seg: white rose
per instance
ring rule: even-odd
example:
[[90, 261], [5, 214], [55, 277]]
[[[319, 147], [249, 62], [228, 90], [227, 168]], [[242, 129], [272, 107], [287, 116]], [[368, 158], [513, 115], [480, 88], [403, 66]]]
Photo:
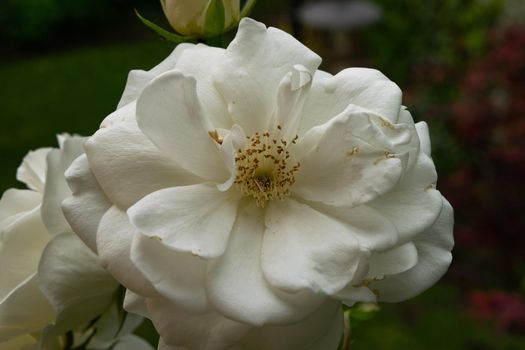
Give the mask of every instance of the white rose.
[[[240, 0], [234, 0], [161, 0], [161, 4], [165, 14], [170, 24], [178, 33], [186, 35], [194, 35], [211, 34], [218, 35], [225, 29], [238, 22], [240, 18]], [[210, 29], [206, 27], [206, 16], [209, 10], [211, 4], [215, 3], [216, 1], [220, 7], [222, 5], [224, 9], [224, 23], [220, 31], [216, 33], [207, 33]]]
[[410, 114], [401, 104], [401, 90], [378, 71], [360, 68], [347, 69], [334, 76], [317, 69], [322, 59], [288, 34], [249, 19], [242, 20], [235, 39], [226, 50], [199, 45], [179, 45], [170, 57], [149, 72], [132, 71], [118, 110], [106, 118], [101, 127], [85, 144], [85, 155], [76, 160], [66, 174], [74, 194], [63, 203], [66, 216], [75, 230], [103, 260], [112, 274], [127, 288], [126, 307], [151, 318], [163, 339], [161, 346], [194, 349], [335, 349], [340, 339], [342, 322], [340, 302], [406, 300], [431, 286], [445, 273], [451, 260], [453, 209], [435, 188], [437, 177], [430, 155], [430, 142], [425, 122], [414, 125]]
[[[107, 349], [118, 340], [131, 341], [140, 346], [134, 349], [149, 349], [143, 341], [127, 335], [140, 322], [140, 318], [131, 315], [126, 321], [125, 332], [117, 332], [123, 317], [117, 313], [117, 296], [119, 285], [100, 265], [97, 257], [72, 232], [61, 211], [61, 202], [70, 192], [63, 173], [73, 160], [81, 154], [84, 138], [60, 136], [59, 140], [61, 144], [61, 149], [41, 149], [28, 153], [18, 170], [17, 178], [27, 184], [28, 190], [9, 189], [4, 193], [0, 202], [0, 349], [62, 349], [65, 345], [67, 332], [73, 336], [72, 340], [83, 342], [91, 338], [89, 349]], [[103, 316], [87, 330], [87, 325], [99, 316]]]

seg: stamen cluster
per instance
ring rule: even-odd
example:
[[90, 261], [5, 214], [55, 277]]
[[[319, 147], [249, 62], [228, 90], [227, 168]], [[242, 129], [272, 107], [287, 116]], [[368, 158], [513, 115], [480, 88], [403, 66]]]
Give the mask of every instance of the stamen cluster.
[[[269, 132], [262, 133], [256, 132], [255, 134], [246, 137], [248, 142], [245, 149], [239, 149], [235, 158], [237, 170], [237, 174], [235, 182], [243, 194], [254, 198], [257, 206], [264, 207], [267, 201], [277, 199], [281, 200], [290, 194], [289, 188], [295, 183], [295, 179], [294, 174], [300, 169], [300, 162], [290, 165], [290, 155], [289, 148], [293, 145], [297, 143], [298, 136], [296, 136], [290, 141], [279, 139], [271, 138]], [[282, 128], [278, 126], [279, 131]]]

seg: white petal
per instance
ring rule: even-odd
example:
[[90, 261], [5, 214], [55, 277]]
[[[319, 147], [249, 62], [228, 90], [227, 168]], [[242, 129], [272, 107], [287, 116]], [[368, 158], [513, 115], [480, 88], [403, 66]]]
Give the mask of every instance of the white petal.
[[134, 238], [131, 250], [131, 259], [136, 266], [150, 283], [153, 285], [156, 291], [182, 310], [192, 313], [201, 313], [208, 310], [208, 303], [205, 292], [206, 261], [198, 257], [188, 253], [177, 252], [165, 245], [157, 239], [145, 236], [141, 234], [136, 234]]
[[398, 232], [394, 224], [379, 211], [372, 208], [366, 205], [363, 205], [351, 208], [327, 206], [320, 203], [311, 202], [308, 204], [318, 211], [331, 218], [339, 221], [344, 224], [349, 232], [359, 241], [359, 245], [364, 248], [371, 251], [379, 251], [387, 249], [394, 246], [398, 241]]
[[[323, 202], [330, 205], [351, 207], [368, 202], [389, 191], [398, 181], [402, 173], [403, 162], [400, 158], [405, 155], [412, 136], [408, 127], [404, 125], [393, 125], [380, 118], [354, 106], [350, 106], [342, 114], [316, 129], [312, 129], [311, 133], [320, 135], [318, 144], [300, 161], [300, 168], [295, 177], [297, 181], [292, 189], [294, 193], [308, 200]], [[306, 147], [300, 142], [297, 147]]]
[[316, 292], [327, 294], [334, 294], [352, 281], [362, 259], [366, 253], [361, 251], [358, 241], [345, 225], [319, 212], [304, 204], [289, 199], [283, 202], [272, 202], [268, 207], [265, 220], [267, 229], [264, 234], [262, 253], [262, 266], [265, 276], [271, 285], [291, 291], [308, 288]]
[[35, 190], [39, 192], [43, 192], [46, 179], [45, 180], [46, 168], [46, 157], [51, 148], [41, 148], [34, 151], [30, 151], [24, 158], [22, 163], [17, 170], [17, 180], [23, 182], [31, 189]]
[[42, 194], [38, 192], [31, 190], [7, 189], [2, 195], [0, 202], [0, 227], [7, 227], [12, 222], [22, 215], [40, 205], [42, 201]]
[[267, 350], [288, 350], [292, 349], [317, 350], [327, 350], [336, 349], [342, 336], [343, 318], [342, 308], [340, 302], [331, 300], [326, 302], [321, 306], [316, 311], [300, 322], [284, 326], [266, 326], [252, 329], [240, 342], [248, 349]]
[[121, 107], [107, 116], [101, 123], [100, 128], [107, 128], [115, 126], [119, 124], [126, 124], [137, 127], [137, 124], [135, 116], [136, 114], [136, 100]]
[[227, 171], [221, 159], [218, 144], [212, 139], [208, 133], [215, 129], [203, 113], [196, 89], [196, 82], [193, 77], [185, 76], [177, 71], [167, 72], [156, 78], [144, 89], [137, 102], [137, 121], [140, 128], [144, 133], [166, 156], [171, 157], [184, 168], [203, 178], [218, 182], [222, 182], [228, 178]]
[[410, 269], [416, 265], [418, 260], [418, 254], [414, 243], [409, 242], [380, 253], [373, 253], [370, 258], [370, 267], [368, 272], [369, 276], [376, 277], [376, 276], [380, 277], [404, 272]]
[[146, 298], [143, 296], [139, 295], [128, 289], [126, 289], [123, 303], [123, 307], [128, 313], [132, 313], [144, 317], [148, 317], [148, 313], [147, 309]]
[[276, 324], [293, 322], [302, 318], [323, 301], [322, 296], [318, 296], [296, 293], [280, 293], [265, 280], [261, 267], [261, 247], [263, 238], [264, 226], [261, 210], [252, 205], [240, 209], [227, 249], [223, 256], [209, 263], [207, 278], [207, 291], [210, 301], [217, 310], [227, 317], [238, 321], [260, 326], [269, 323]]
[[307, 68], [300, 65], [295, 65], [290, 73], [289, 71], [282, 80], [278, 88], [277, 101], [273, 116], [274, 124], [269, 128], [274, 131], [278, 124], [283, 129], [279, 138], [286, 140], [290, 140], [294, 138], [297, 132], [302, 115], [302, 111], [304, 103], [305, 97], [308, 93], [311, 83], [311, 75]]
[[157, 76], [165, 72], [174, 68], [182, 53], [186, 50], [195, 46], [193, 44], [183, 43], [176, 46], [173, 52], [163, 61], [149, 71], [139, 70], [130, 70], [124, 91], [118, 106], [120, 108], [136, 100], [142, 91], [149, 82]]
[[36, 271], [43, 250], [50, 238], [50, 236], [43, 223], [40, 216], [40, 206], [24, 213], [6, 227], [2, 227], [0, 233], [0, 300], [4, 297]]
[[85, 147], [90, 166], [101, 187], [114, 204], [125, 210], [146, 195], [162, 188], [190, 184], [199, 181], [197, 177], [182, 169], [178, 164], [158, 150], [141, 132], [136, 126], [128, 124], [119, 124], [109, 128], [101, 129], [87, 141]]
[[230, 192], [226, 193], [221, 192], [212, 184], [200, 184], [196, 185], [175, 187], [160, 190], [145, 197], [128, 210], [128, 214], [133, 225], [147, 236], [158, 238], [165, 244], [178, 251], [189, 252], [204, 258], [214, 258], [222, 255], [226, 247], [231, 229], [235, 220], [238, 200], [235, 193]]
[[233, 184], [236, 178], [237, 173], [235, 157], [238, 149], [244, 149], [246, 140], [245, 137], [246, 137], [242, 128], [238, 125], [234, 125], [224, 138], [220, 148], [222, 157], [227, 168], [230, 174], [228, 180], [221, 184], [217, 185], [218, 189], [223, 192], [228, 190]]
[[224, 49], [212, 47], [202, 44], [198, 44], [190, 49], [184, 51], [177, 63], [175, 68], [186, 74], [195, 78], [197, 82], [197, 94], [202, 105], [205, 115], [209, 117], [214, 127], [219, 128], [230, 129], [234, 123], [229, 113], [225, 101], [215, 87], [213, 77], [219, 63], [225, 59], [227, 53]]
[[67, 137], [62, 142], [62, 149], [54, 149], [49, 152], [47, 156], [47, 167], [46, 180], [42, 205], [42, 218], [49, 232], [54, 235], [72, 231], [63, 214], [61, 206], [62, 201], [67, 197], [71, 195], [71, 191], [66, 181], [64, 174], [66, 170], [76, 158], [83, 153], [83, 144], [86, 138], [80, 137]]
[[119, 286], [109, 273], [101, 267], [97, 256], [86, 247], [78, 237], [70, 233], [65, 233], [54, 237], [43, 252], [38, 271], [38, 279], [39, 287], [52, 304], [57, 314], [57, 318], [54, 327], [57, 333], [65, 332], [89, 322], [101, 314], [108, 308], [114, 297], [116, 291]]
[[11, 291], [11, 293], [0, 299], [0, 342], [12, 339], [22, 334], [26, 334], [40, 330], [53, 321], [55, 316], [53, 309], [38, 287], [36, 273], [24, 280], [21, 284]]
[[415, 124], [415, 126], [420, 140], [421, 150], [422, 152], [429, 157], [431, 156], [431, 145], [428, 126], [426, 122], [419, 122]]
[[65, 176], [73, 194], [71, 197], [66, 198], [62, 204], [62, 207], [65, 217], [75, 233], [79, 236], [88, 247], [95, 252], [97, 251], [96, 244], [96, 236], [97, 230], [100, 220], [106, 211], [110, 208], [111, 204], [103, 192], [91, 171], [86, 156], [82, 155], [73, 162], [66, 172]]
[[236, 343], [251, 327], [246, 324], [236, 322], [228, 319], [216, 313], [200, 314], [187, 313], [176, 307], [172, 304], [161, 299], [148, 299], [148, 309], [155, 327], [163, 339], [165, 344], [171, 346], [185, 347], [192, 350], [220, 350], [227, 349], [229, 345]]
[[214, 76], [215, 85], [227, 104], [230, 113], [235, 123], [241, 125], [249, 136], [256, 131], [262, 132], [266, 129], [274, 107], [276, 94], [280, 81], [296, 64], [304, 66], [312, 75], [321, 62], [320, 57], [304, 46], [290, 35], [276, 28], [266, 28], [263, 24], [245, 17], [241, 22], [236, 36], [226, 50], [225, 59], [220, 61]]
[[101, 262], [110, 273], [125, 287], [139, 294], [148, 296], [157, 295], [153, 287], [139, 270], [135, 266], [130, 259], [132, 241], [134, 236], [139, 234], [137, 230], [130, 224], [126, 213], [113, 206], [102, 217], [98, 228], [96, 241], [98, 254]]
[[313, 79], [312, 87], [304, 106], [303, 117], [299, 133], [303, 134], [311, 128], [326, 122], [343, 111], [350, 103], [367, 109], [384, 118], [396, 124], [401, 104], [402, 93], [398, 86], [377, 70], [364, 68], [348, 68], [333, 76], [321, 71], [317, 71]]
[[370, 287], [379, 290], [379, 300], [389, 302], [399, 302], [414, 297], [430, 287], [438, 281], [448, 269], [452, 258], [451, 251], [453, 244], [453, 210], [449, 203], [443, 198], [444, 203], [443, 208], [439, 217], [432, 227], [417, 236], [413, 241], [416, 247], [418, 254], [418, 261], [416, 265], [407, 271], [398, 274], [386, 276], [385, 279], [372, 283]]
[[415, 235], [428, 228], [434, 223], [440, 213], [443, 204], [440, 192], [435, 189], [435, 184], [437, 180], [437, 174], [433, 163], [431, 159], [423, 153], [420, 153], [415, 166], [405, 174], [399, 183], [390, 191], [369, 204], [369, 206], [380, 212], [396, 226], [400, 242], [406, 242], [411, 239]]

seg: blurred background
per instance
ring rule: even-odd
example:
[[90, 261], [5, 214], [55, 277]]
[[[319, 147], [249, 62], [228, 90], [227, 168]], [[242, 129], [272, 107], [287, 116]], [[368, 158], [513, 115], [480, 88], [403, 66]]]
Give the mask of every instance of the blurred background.
[[[324, 58], [322, 69], [335, 73], [344, 67], [361, 66], [378, 68], [403, 89], [405, 102], [416, 120], [426, 120], [430, 126], [434, 158], [440, 177], [439, 188], [454, 206], [456, 219], [454, 260], [445, 278], [434, 287], [411, 301], [394, 305], [380, 305], [380, 310], [355, 319], [353, 349], [525, 349], [525, 0], [357, 0], [332, 2], [319, 0], [259, 0], [251, 17], [292, 33]], [[169, 29], [157, 0], [3, 0], [0, 4], [0, 146], [0, 190], [23, 186], [15, 181], [16, 168], [28, 150], [46, 146], [56, 146], [55, 134], [65, 132], [91, 135], [105, 116], [115, 109], [130, 69], [150, 69], [170, 53], [174, 47], [140, 23], [133, 12], [134, 7], [146, 17]], [[155, 342], [149, 324], [139, 331]]]

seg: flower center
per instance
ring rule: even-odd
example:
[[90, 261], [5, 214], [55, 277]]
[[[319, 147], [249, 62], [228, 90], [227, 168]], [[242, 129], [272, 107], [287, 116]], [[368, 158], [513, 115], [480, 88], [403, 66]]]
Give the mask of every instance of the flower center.
[[[269, 131], [262, 134], [256, 133], [247, 137], [247, 146], [244, 150], [239, 149], [235, 157], [237, 172], [235, 183], [244, 195], [253, 197], [258, 207], [264, 207], [267, 201], [275, 199], [283, 199], [290, 194], [289, 188], [295, 183], [295, 173], [300, 169], [300, 163], [290, 164], [290, 154], [289, 149], [297, 142], [298, 136], [289, 142], [282, 139], [277, 140], [271, 137]], [[279, 131], [282, 128], [278, 126]]]

